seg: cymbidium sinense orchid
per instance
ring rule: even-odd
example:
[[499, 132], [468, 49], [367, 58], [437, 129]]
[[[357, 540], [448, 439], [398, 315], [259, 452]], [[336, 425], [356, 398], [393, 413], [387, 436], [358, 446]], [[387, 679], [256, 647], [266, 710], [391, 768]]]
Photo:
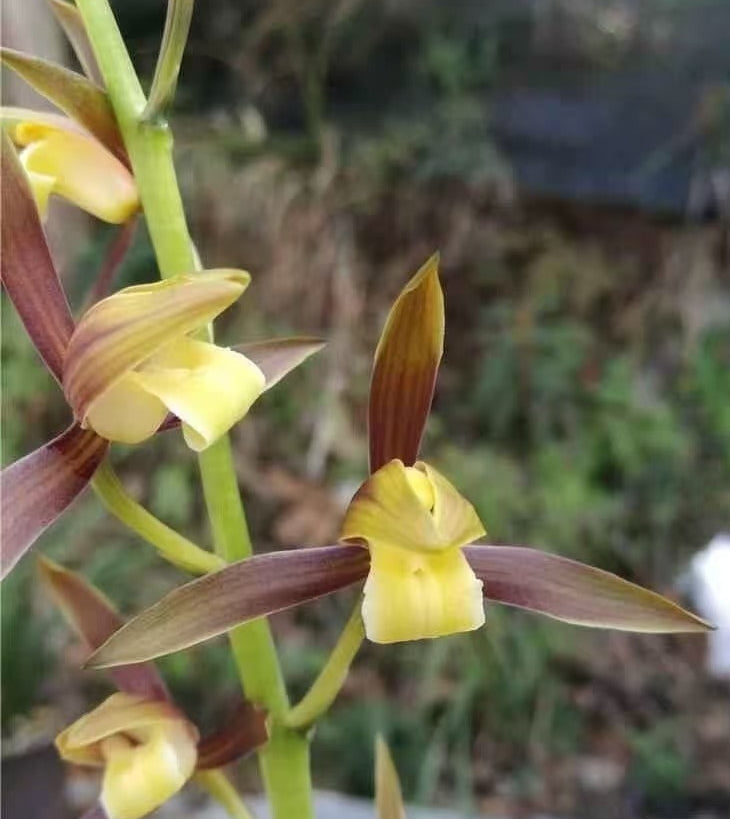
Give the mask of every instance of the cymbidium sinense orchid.
[[2, 120], [13, 141], [20, 149], [20, 161], [28, 176], [33, 194], [41, 215], [45, 217], [50, 195], [57, 195], [105, 222], [119, 224], [126, 222], [138, 211], [140, 203], [136, 185], [114, 116], [103, 89], [82, 75], [32, 56], [8, 48], [0, 52], [3, 63], [24, 78], [38, 91], [60, 107], [67, 115], [16, 108], [1, 108]]
[[104, 459], [110, 442], [140, 443], [163, 427], [181, 423], [186, 442], [195, 452], [205, 449], [242, 418], [259, 395], [322, 345], [314, 339], [278, 339], [227, 350], [199, 337], [212, 320], [241, 296], [250, 281], [248, 273], [235, 270], [217, 270], [177, 276], [149, 284], [126, 288], [93, 305], [75, 323], [53, 263], [26, 176], [8, 136], [3, 135], [2, 170], [2, 282], [41, 358], [63, 390], [76, 421], [59, 437], [2, 471], [2, 572], [7, 573], [43, 530], [80, 494]]
[[[142, 663], [112, 671], [112, 678], [118, 690], [59, 734], [55, 741], [60, 756], [69, 763], [102, 769], [102, 787], [99, 801], [104, 815], [110, 819], [137, 819], [146, 815], [177, 793], [195, 774], [203, 785], [225, 776], [219, 768], [261, 746], [268, 739], [264, 713], [245, 701], [221, 731], [200, 739], [198, 729], [173, 702], [163, 680], [152, 663]], [[121, 625], [121, 619], [103, 595], [80, 576], [42, 557], [38, 568], [45, 587], [88, 650], [93, 650]]]
[[368, 638], [381, 643], [429, 638], [475, 629], [484, 623], [484, 599], [523, 608], [574, 624], [646, 632], [699, 632], [709, 627], [702, 620], [663, 597], [602, 570], [535, 549], [474, 543], [485, 531], [473, 508], [436, 469], [418, 460], [421, 439], [430, 408], [443, 347], [444, 305], [435, 256], [408, 282], [389, 313], [375, 356], [369, 402], [369, 440], [371, 475], [355, 494], [344, 516], [340, 544], [253, 556], [177, 589], [148, 610], [134, 618], [93, 655], [89, 664], [104, 667], [142, 661], [199, 643], [242, 622], [310, 600], [365, 579], [362, 617]]

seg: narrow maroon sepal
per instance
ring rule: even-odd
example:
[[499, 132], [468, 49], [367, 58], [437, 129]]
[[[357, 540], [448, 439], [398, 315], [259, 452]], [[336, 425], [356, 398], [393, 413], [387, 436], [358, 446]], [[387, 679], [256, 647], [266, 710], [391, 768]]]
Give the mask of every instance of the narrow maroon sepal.
[[63, 513], [83, 490], [106, 455], [108, 443], [91, 431], [82, 429], [76, 423], [55, 439], [7, 467], [0, 474], [0, 523], [2, 530], [1, 554], [2, 558], [2, 578], [7, 575], [44, 530]]
[[2, 247], [0, 271], [3, 284], [38, 352], [57, 381], [61, 384], [64, 353], [74, 328], [71, 312], [52, 260], [35, 202], [24, 171], [9, 137], [3, 131], [1, 164], [2, 170]]

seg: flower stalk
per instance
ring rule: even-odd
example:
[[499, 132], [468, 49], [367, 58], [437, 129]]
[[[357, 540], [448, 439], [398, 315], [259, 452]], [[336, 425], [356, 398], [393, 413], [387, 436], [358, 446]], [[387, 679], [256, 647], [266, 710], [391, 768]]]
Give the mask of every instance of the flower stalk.
[[115, 516], [130, 529], [155, 547], [165, 559], [186, 571], [196, 574], [202, 574], [220, 569], [226, 564], [221, 558], [205, 550], [166, 525], [138, 503], [127, 493], [115, 471], [107, 459], [97, 470], [91, 482], [92, 487], [109, 512]]
[[329, 709], [343, 685], [355, 656], [359, 649], [365, 636], [365, 630], [361, 613], [362, 600], [358, 599], [352, 613], [324, 667], [300, 702], [290, 710], [286, 717], [285, 722], [288, 727], [303, 729], [310, 726]]
[[[166, 122], [159, 118], [149, 121], [142, 119], [147, 101], [107, 0], [80, 0], [77, 4], [107, 89], [131, 163], [161, 276], [166, 278], [195, 270], [197, 266], [185, 216], [172, 156], [173, 138]], [[303, 819], [312, 816], [308, 741], [305, 736], [282, 725], [280, 721], [290, 706], [268, 622], [262, 619], [235, 629], [229, 637], [244, 690], [248, 698], [268, 711], [271, 722], [269, 743], [259, 751], [261, 769], [274, 818], [283, 819], [295, 815]], [[243, 508], [238, 489], [229, 438], [225, 435], [199, 455], [200, 471], [217, 554], [227, 561], [249, 557], [252, 550]]]

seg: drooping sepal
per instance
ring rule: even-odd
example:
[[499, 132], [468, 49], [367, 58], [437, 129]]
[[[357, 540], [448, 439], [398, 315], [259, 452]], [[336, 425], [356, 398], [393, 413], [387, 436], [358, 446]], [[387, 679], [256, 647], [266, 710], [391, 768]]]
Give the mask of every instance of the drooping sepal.
[[442, 356], [445, 320], [443, 295], [438, 276], [438, 254], [428, 260], [403, 289], [390, 311], [376, 350], [370, 388], [369, 420], [370, 471], [374, 472], [392, 459], [399, 459], [411, 466], [417, 458], [421, 440], [430, 409], [439, 365]]
[[[42, 556], [38, 562], [39, 575], [68, 624], [91, 653], [102, 644], [125, 623], [108, 599], [80, 575]], [[168, 699], [167, 688], [153, 663], [139, 663], [113, 669], [111, 673], [115, 683], [121, 691], [149, 699]]]
[[108, 443], [91, 431], [82, 429], [75, 424], [55, 439], [4, 469], [0, 475], [1, 492], [2, 562], [2, 578], [9, 572], [45, 529], [63, 513], [85, 488], [107, 453]]
[[477, 576], [483, 581], [484, 596], [489, 600], [521, 608], [572, 624], [636, 632], [663, 633], [702, 632], [712, 628], [709, 624], [665, 597], [600, 569], [549, 553], [525, 547], [474, 545], [464, 548], [465, 556]]
[[234, 564], [176, 589], [156, 604], [133, 619], [114, 635], [90, 658], [88, 665], [92, 667], [108, 667], [147, 660], [200, 643], [247, 621], [286, 609], [331, 593], [363, 579], [367, 575], [369, 559], [366, 550], [347, 546], [330, 546], [258, 555]]

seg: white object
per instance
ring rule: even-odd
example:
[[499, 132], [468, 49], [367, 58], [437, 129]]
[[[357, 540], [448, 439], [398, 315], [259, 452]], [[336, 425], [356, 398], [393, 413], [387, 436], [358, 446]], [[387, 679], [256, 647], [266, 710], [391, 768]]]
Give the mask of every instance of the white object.
[[708, 646], [707, 669], [712, 676], [720, 678], [730, 678], [730, 533], [720, 533], [714, 537], [706, 547], [695, 555], [692, 560], [689, 572], [689, 591], [695, 605], [701, 616], [716, 626], [718, 630], [708, 633]]

